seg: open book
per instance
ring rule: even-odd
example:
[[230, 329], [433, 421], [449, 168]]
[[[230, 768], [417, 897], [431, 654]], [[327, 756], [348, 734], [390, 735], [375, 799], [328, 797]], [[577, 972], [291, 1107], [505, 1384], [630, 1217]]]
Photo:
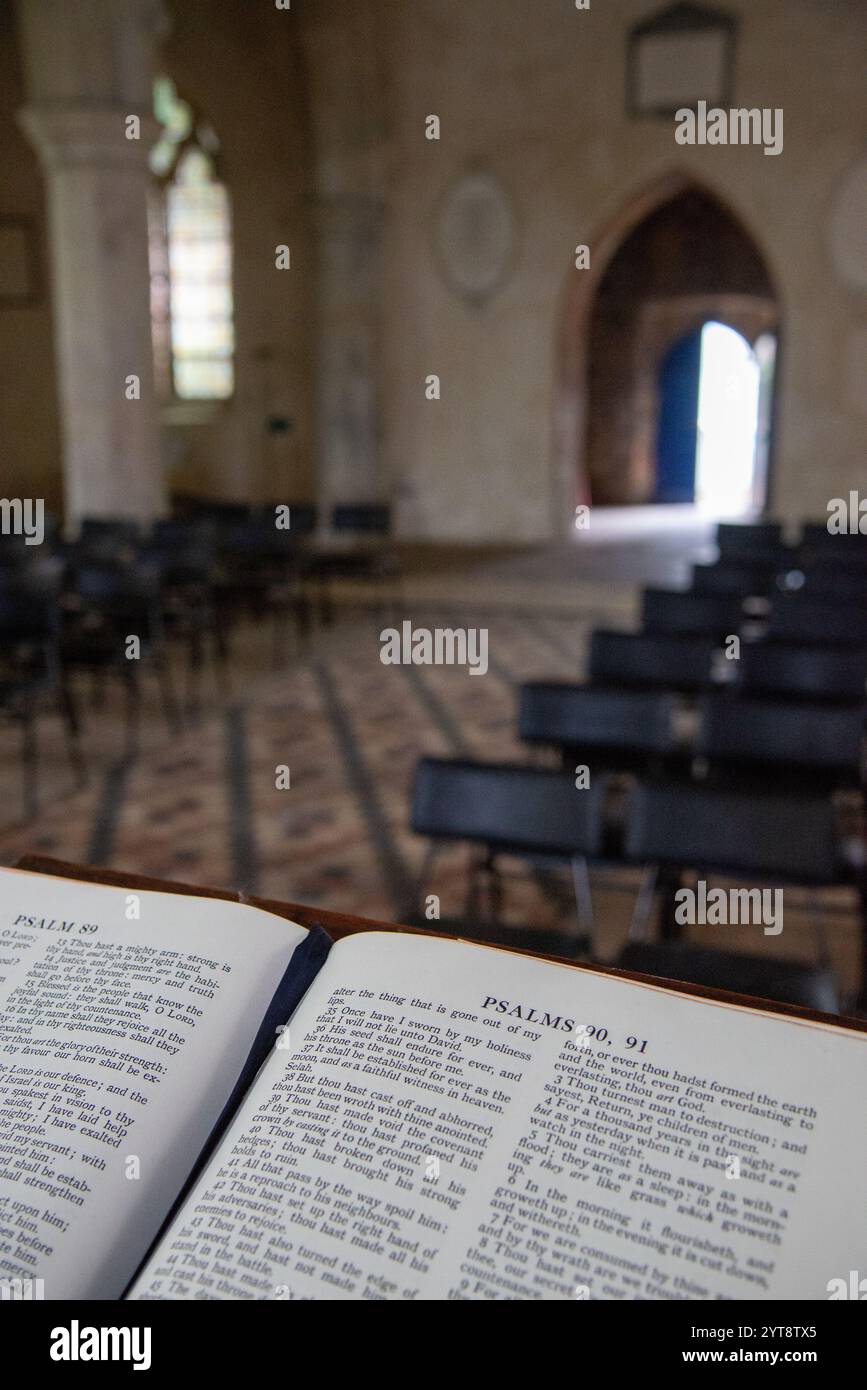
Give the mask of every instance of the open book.
[[828, 1299], [864, 1265], [867, 1250], [865, 1032], [456, 941], [396, 932], [363, 932], [337, 942], [253, 907], [216, 900], [123, 889], [0, 870], [0, 1273], [5, 1297], [37, 1285], [45, 1298], [220, 1299]]

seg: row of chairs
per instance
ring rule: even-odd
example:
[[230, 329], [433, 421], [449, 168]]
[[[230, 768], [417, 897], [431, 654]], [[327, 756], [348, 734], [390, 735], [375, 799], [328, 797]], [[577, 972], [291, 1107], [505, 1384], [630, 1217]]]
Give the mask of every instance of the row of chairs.
[[732, 681], [740, 690], [751, 695], [844, 703], [863, 702], [867, 680], [867, 648], [824, 646], [816, 644], [755, 640], [742, 642], [738, 659], [727, 663], [722, 655], [722, 639], [712, 636], [676, 634], [644, 631], [636, 633], [598, 629], [592, 633], [587, 674], [592, 684], [638, 688], [660, 688], [695, 694]]
[[751, 611], [740, 595], [647, 588], [642, 595], [642, 626], [645, 631], [681, 635], [710, 634], [718, 639], [740, 631], [747, 623], [760, 624], [761, 634], [771, 641], [849, 647], [867, 647], [867, 612], [851, 608], [848, 596], [830, 590], [821, 597], [809, 597], [804, 593], [777, 594], [767, 600], [762, 612]]
[[810, 563], [832, 557], [835, 564], [845, 557], [852, 563], [867, 565], [867, 533], [839, 534], [830, 528], [827, 520], [802, 523], [794, 540], [787, 538], [782, 523], [768, 520], [750, 523], [719, 523], [716, 532], [716, 543], [720, 559], [727, 562], [761, 564], [796, 564], [802, 561]]
[[[833, 806], [828, 797], [776, 795], [666, 781], [634, 783], [619, 814], [611, 816], [608, 779], [596, 778], [586, 790], [577, 791], [573, 778], [561, 771], [519, 765], [425, 758], [416, 767], [412, 796], [411, 829], [431, 840], [419, 879], [419, 897], [429, 883], [435, 856], [444, 844], [461, 840], [481, 850], [472, 872], [464, 917], [431, 921], [416, 913], [417, 924], [481, 940], [575, 957], [592, 951], [592, 897], [588, 865], [629, 865], [644, 868], [628, 943], [613, 963], [619, 967], [836, 1012], [840, 1001], [820, 929], [818, 964], [731, 952], [669, 940], [645, 940], [650, 902], [665, 873], [733, 876], [806, 890], [807, 896], [817, 888], [852, 882], [852, 873], [840, 849]], [[574, 889], [574, 920], [569, 928], [555, 932], [528, 927], [504, 929], [500, 922], [503, 882], [501, 861], [507, 857], [521, 859], [539, 871], [568, 864]]]
[[223, 694], [229, 688], [229, 644], [234, 622], [243, 610], [272, 622], [272, 665], [280, 666], [291, 644], [291, 623], [298, 643], [308, 635], [317, 601], [321, 615], [330, 617], [329, 584], [334, 577], [381, 579], [395, 571], [383, 541], [390, 527], [389, 508], [364, 504], [335, 507], [331, 519], [334, 530], [352, 542], [335, 550], [315, 544], [316, 508], [289, 503], [289, 527], [277, 526], [279, 504], [254, 509], [233, 504], [205, 503], [145, 528], [126, 518], [84, 518], [75, 541], [63, 541], [53, 518], [46, 517], [44, 543], [31, 547], [23, 537], [0, 536], [0, 717], [21, 728], [24, 813], [34, 815], [38, 805], [38, 715], [53, 708], [63, 715], [69, 756], [79, 784], [87, 774], [80, 746], [80, 716], [69, 678], [84, 671], [93, 681], [95, 699], [100, 700], [106, 680], [119, 681], [125, 695], [127, 748], [135, 748], [145, 675], [155, 677], [165, 718], [172, 733], [180, 724], [182, 705], [172, 683], [170, 653], [174, 645], [185, 655], [186, 709], [194, 711], [199, 707], [202, 672], [209, 659]]
[[[613, 963], [624, 968], [836, 1012], [840, 1003], [815, 902], [817, 889], [846, 885], [865, 895], [859, 854], [853, 852], [851, 811], [861, 804], [867, 676], [867, 625], [851, 600], [858, 584], [867, 583], [867, 541], [845, 547], [844, 583], [836, 590], [829, 555], [840, 555], [824, 525], [804, 526], [797, 546], [786, 546], [779, 525], [720, 526], [716, 566], [696, 566], [692, 591], [644, 590], [639, 633], [597, 630], [591, 634], [585, 683], [530, 681], [519, 692], [518, 733], [531, 748], [556, 749], [561, 768], [423, 759], [415, 772], [411, 824], [431, 842], [419, 884], [429, 881], [431, 863], [442, 843], [461, 840], [478, 847], [464, 914], [438, 925], [480, 939], [573, 956], [592, 951], [591, 866], [642, 867], [629, 939]], [[797, 888], [811, 914], [818, 939], [818, 963], [731, 951], [684, 941], [671, 922], [677, 886], [698, 875]], [[573, 924], [566, 931], [502, 927], [503, 860], [518, 856], [539, 874], [564, 863], [571, 869]], [[823, 588], [790, 583], [795, 565], [822, 576]], [[653, 901], [660, 901], [661, 937], [647, 939]], [[734, 634], [741, 642], [737, 660], [726, 661], [723, 648]], [[589, 768], [591, 785], [576, 784], [575, 772]], [[741, 576], [743, 583], [721, 582], [721, 574]]]
[[699, 703], [696, 720], [685, 720], [683, 702], [671, 691], [607, 689], [564, 682], [528, 682], [519, 690], [519, 736], [529, 744], [557, 749], [566, 768], [581, 763], [594, 770], [666, 773], [682, 773], [698, 770], [703, 779], [714, 784], [759, 783], [770, 778], [779, 787], [810, 787], [823, 791], [859, 788], [863, 782], [865, 708], [863, 703], [827, 707], [811, 702], [758, 699], [734, 689], [706, 695]]

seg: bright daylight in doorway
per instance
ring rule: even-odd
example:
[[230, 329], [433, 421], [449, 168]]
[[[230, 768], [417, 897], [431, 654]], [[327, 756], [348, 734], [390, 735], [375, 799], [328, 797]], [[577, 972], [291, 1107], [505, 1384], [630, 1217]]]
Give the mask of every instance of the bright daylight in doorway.
[[711, 321], [704, 325], [701, 336], [700, 374], [697, 417], [695, 503], [700, 510], [718, 517], [743, 516], [754, 507], [761, 440], [759, 436], [761, 369], [757, 354], [742, 335], [724, 324]]

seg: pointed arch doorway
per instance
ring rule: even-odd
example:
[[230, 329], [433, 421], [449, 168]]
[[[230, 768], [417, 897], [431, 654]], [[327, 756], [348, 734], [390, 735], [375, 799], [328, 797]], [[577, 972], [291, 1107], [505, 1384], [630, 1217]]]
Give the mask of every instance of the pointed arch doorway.
[[[558, 532], [570, 528], [574, 506], [581, 501], [605, 507], [652, 506], [663, 502], [692, 504], [706, 515], [748, 515], [766, 506], [771, 478], [775, 362], [780, 325], [778, 296], [765, 257], [744, 225], [711, 191], [676, 173], [636, 196], [597, 241], [592, 270], [571, 278], [563, 306], [555, 436], [554, 497]], [[734, 464], [733, 443], [715, 429], [726, 413], [710, 412], [715, 374], [717, 392], [736, 389], [749, 395], [758, 380], [750, 474], [744, 483], [743, 453]], [[704, 427], [697, 417], [705, 342]], [[732, 385], [732, 373], [733, 347], [739, 344], [742, 374]], [[717, 324], [716, 343], [704, 328]]]

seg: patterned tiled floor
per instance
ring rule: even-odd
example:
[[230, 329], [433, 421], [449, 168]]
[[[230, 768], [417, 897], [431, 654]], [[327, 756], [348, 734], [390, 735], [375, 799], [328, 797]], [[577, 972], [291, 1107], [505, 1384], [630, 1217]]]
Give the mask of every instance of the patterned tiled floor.
[[[290, 658], [283, 672], [268, 672], [269, 633], [253, 625], [235, 641], [232, 695], [221, 702], [212, 690], [207, 711], [181, 734], [168, 739], [151, 691], [138, 756], [125, 759], [112, 701], [87, 714], [89, 758], [96, 770], [88, 788], [72, 793], [58, 731], [45, 729], [42, 812], [36, 821], [10, 826], [0, 834], [0, 861], [9, 863], [28, 850], [186, 882], [229, 887], [383, 919], [403, 918], [419, 873], [424, 847], [407, 827], [413, 766], [423, 754], [526, 760], [515, 734], [515, 686], [528, 678], [573, 678], [580, 671], [587, 634], [593, 625], [623, 617], [624, 595], [612, 595], [607, 612], [596, 596], [573, 616], [554, 609], [521, 611], [413, 609], [415, 625], [486, 625], [489, 631], [489, 671], [481, 677], [453, 667], [384, 666], [380, 661], [379, 622], [370, 612], [343, 612], [332, 628], [320, 629], [309, 651]], [[594, 880], [597, 954], [612, 959], [624, 937], [634, 896], [635, 874]], [[506, 920], [543, 925], [556, 922], [564, 906], [549, 889], [524, 875], [509, 883]], [[460, 915], [467, 884], [467, 852], [459, 847], [442, 855], [422, 892], [440, 896], [442, 916]], [[857, 958], [857, 925], [844, 896], [834, 894], [826, 902], [835, 965], [852, 988]], [[4, 733], [0, 754], [0, 789], [6, 809], [15, 815], [15, 737]], [[809, 957], [814, 949], [806, 918], [787, 911], [784, 955]], [[779, 942], [751, 928], [727, 928], [731, 949], [780, 950]], [[290, 768], [291, 787], [278, 790], [275, 774], [281, 765]]]

